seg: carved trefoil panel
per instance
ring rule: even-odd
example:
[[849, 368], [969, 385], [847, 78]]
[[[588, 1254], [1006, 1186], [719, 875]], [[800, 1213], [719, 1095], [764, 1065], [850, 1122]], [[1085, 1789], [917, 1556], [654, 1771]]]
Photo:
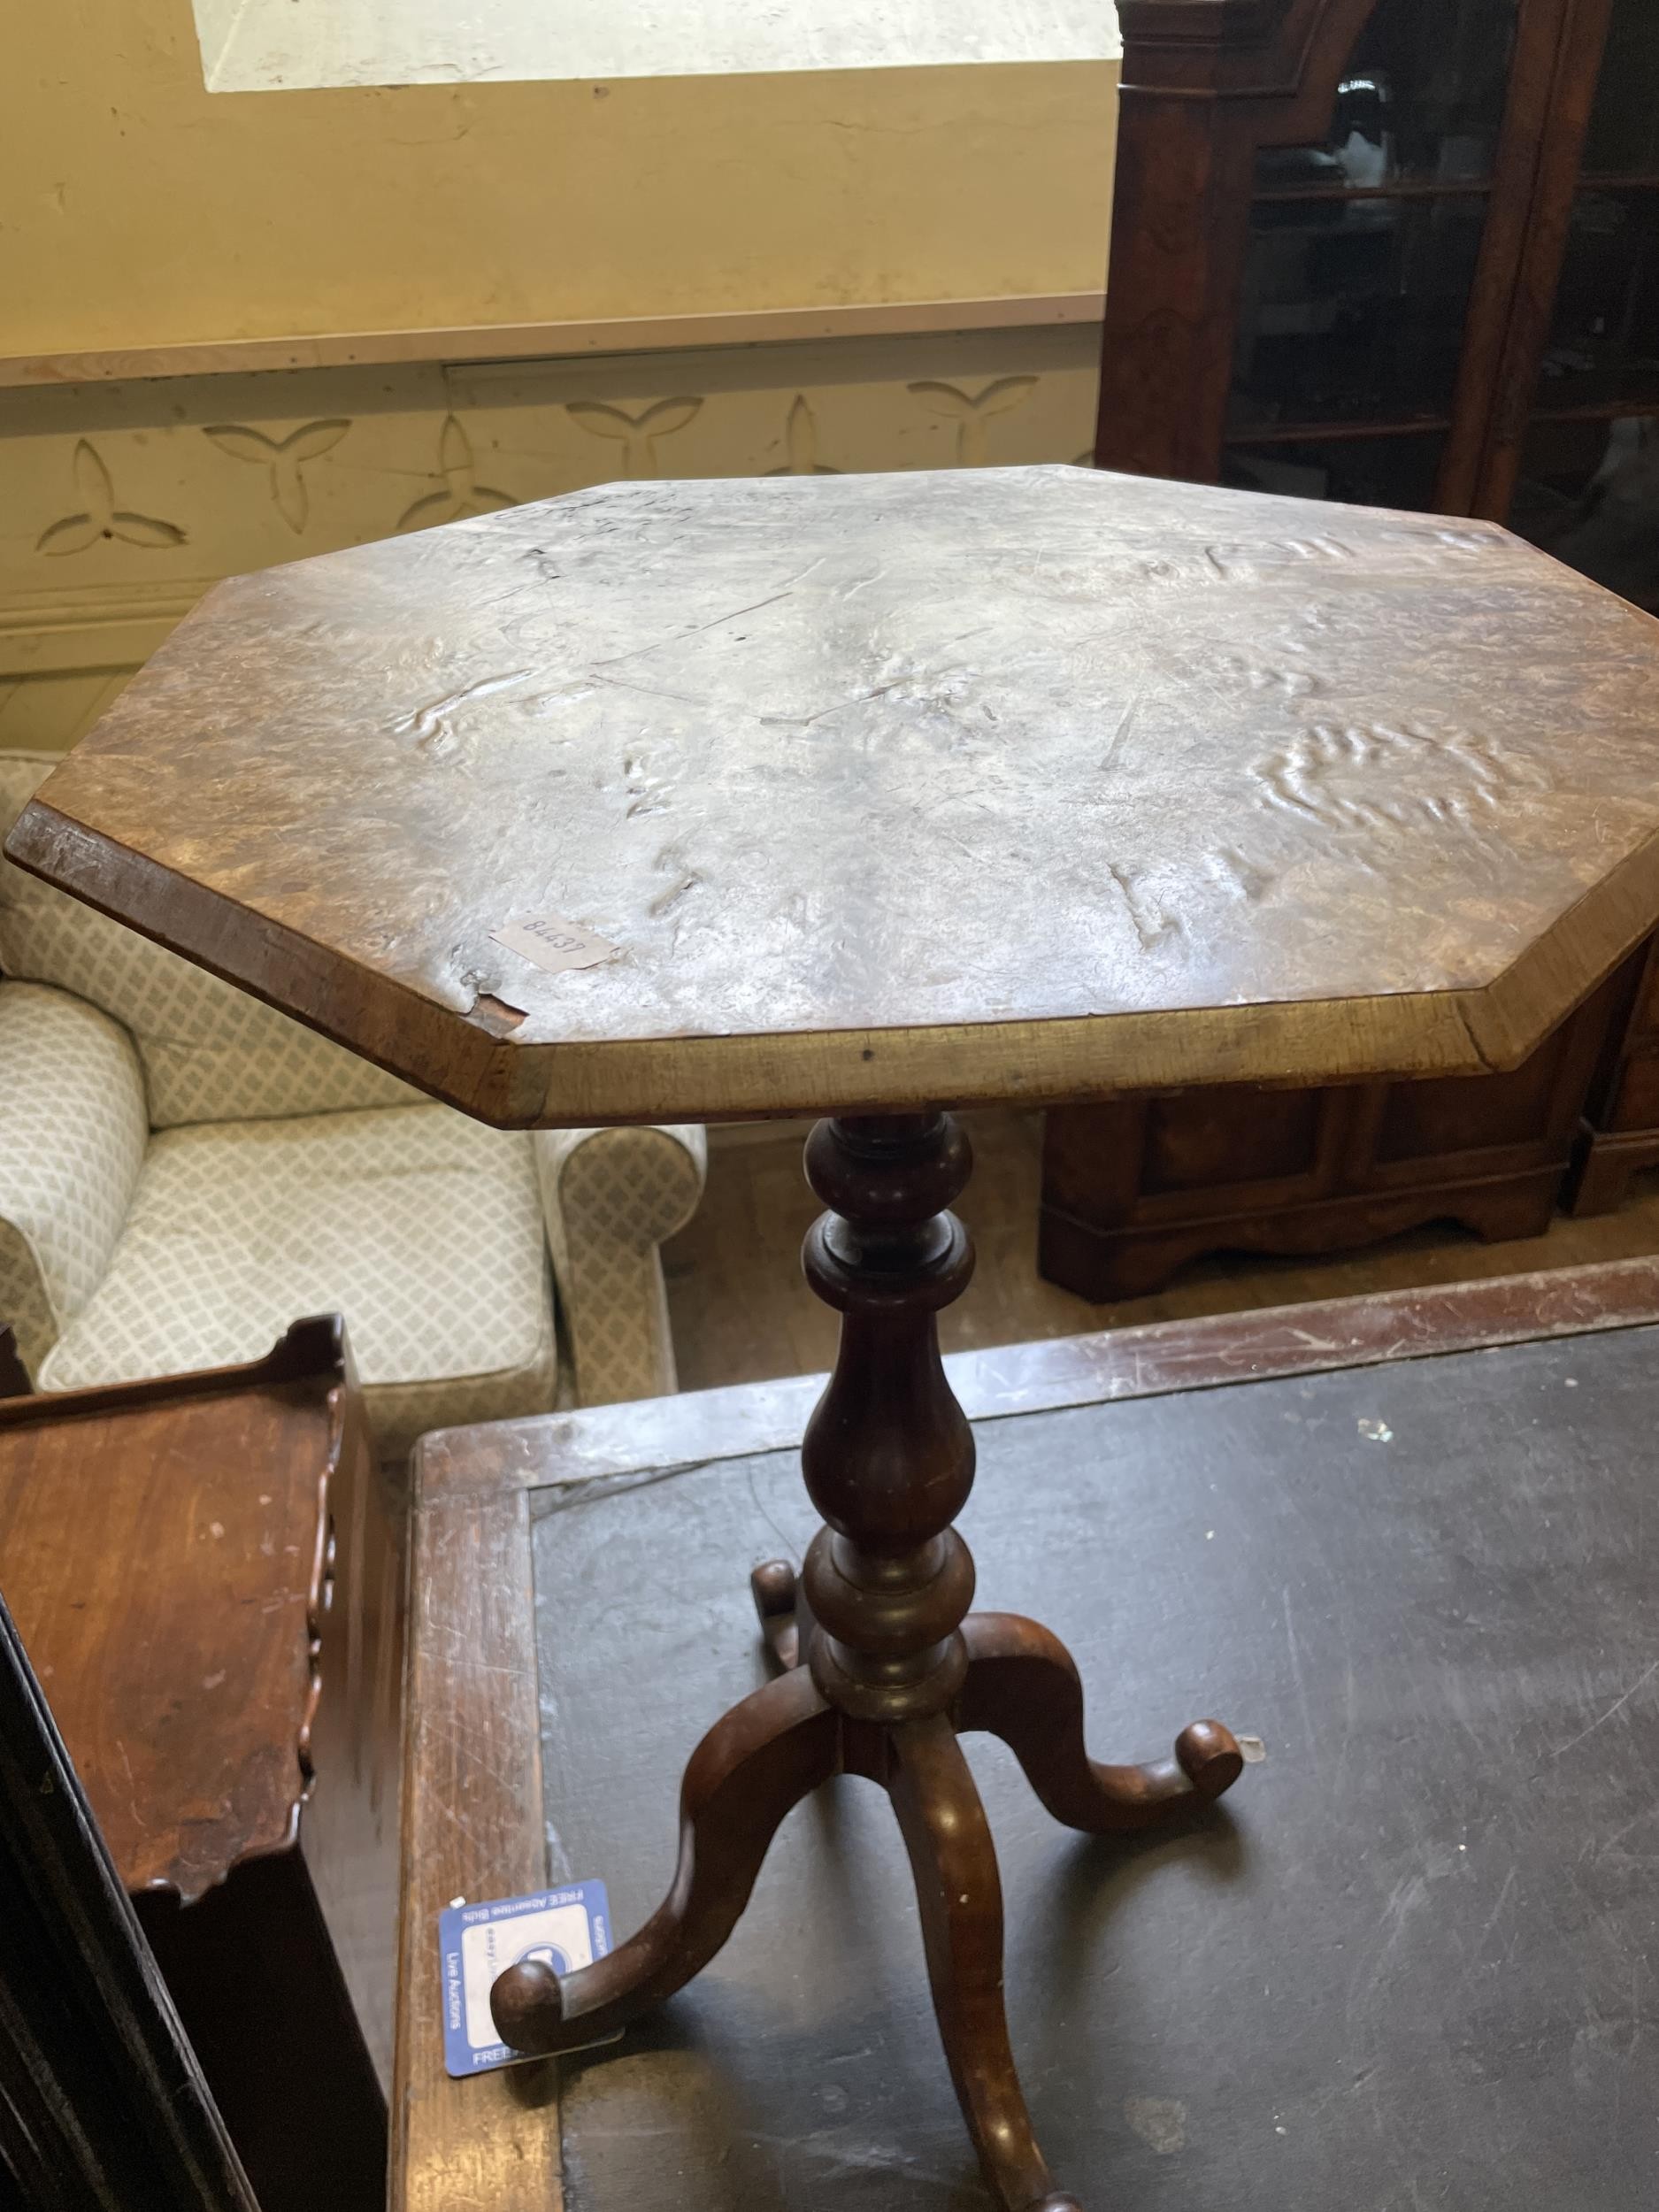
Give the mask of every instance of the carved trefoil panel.
[[956, 425], [956, 463], [962, 467], [979, 467], [990, 465], [989, 424], [992, 418], [1008, 413], [1025, 403], [1040, 380], [1033, 374], [1001, 377], [973, 394], [944, 380], [923, 380], [910, 383], [908, 389], [933, 412]]
[[278, 440], [252, 426], [221, 425], [205, 426], [204, 434], [219, 449], [243, 462], [265, 469], [269, 494], [284, 523], [296, 534], [304, 531], [309, 517], [311, 501], [303, 472], [305, 464], [332, 451], [350, 429], [349, 419], [335, 419], [311, 421]]
[[621, 443], [624, 477], [633, 480], [653, 478], [663, 472], [659, 465], [658, 442], [690, 426], [704, 404], [701, 397], [679, 397], [662, 399], [634, 413], [622, 407], [595, 401], [568, 402], [567, 412], [588, 434]]
[[185, 543], [185, 530], [173, 522], [117, 505], [111, 471], [88, 438], [82, 438], [75, 444], [71, 465], [74, 485], [81, 503], [81, 508], [51, 522], [40, 534], [35, 549], [48, 557], [60, 557], [85, 552], [102, 542], [115, 541], [149, 550], [169, 550]]
[[418, 498], [403, 512], [396, 526], [400, 533], [479, 516], [518, 503], [513, 495], [480, 482], [472, 441], [463, 422], [452, 412], [444, 419], [439, 440], [438, 472], [444, 488]]

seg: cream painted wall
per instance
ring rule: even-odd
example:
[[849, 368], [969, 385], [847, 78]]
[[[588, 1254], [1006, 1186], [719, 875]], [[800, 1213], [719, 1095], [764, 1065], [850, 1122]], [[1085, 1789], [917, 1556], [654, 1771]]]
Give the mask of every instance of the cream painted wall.
[[619, 81], [611, 86], [549, 82], [211, 95], [204, 89], [190, 0], [65, 0], [10, 12], [0, 99], [0, 354], [42, 354], [321, 333], [1087, 291], [1101, 283], [1107, 247], [1117, 65], [1104, 62]]

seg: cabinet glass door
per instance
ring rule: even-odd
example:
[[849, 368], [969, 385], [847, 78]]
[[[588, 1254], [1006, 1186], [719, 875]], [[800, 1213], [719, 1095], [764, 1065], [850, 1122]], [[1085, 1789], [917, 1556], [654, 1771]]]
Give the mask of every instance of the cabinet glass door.
[[1379, 0], [1349, 57], [1324, 142], [1260, 152], [1238, 332], [1224, 480], [1253, 488], [1418, 508], [1433, 506], [1505, 115], [1521, 0]]

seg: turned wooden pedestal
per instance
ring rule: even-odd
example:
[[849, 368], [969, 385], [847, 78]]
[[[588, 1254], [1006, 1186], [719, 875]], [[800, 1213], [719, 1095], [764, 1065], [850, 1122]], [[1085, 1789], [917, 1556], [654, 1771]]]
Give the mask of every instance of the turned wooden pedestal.
[[1003, 2016], [1003, 1906], [993, 1839], [957, 1734], [985, 1730], [1008, 1741], [1044, 1805], [1064, 1824], [1091, 1833], [1125, 1832], [1183, 1816], [1226, 1790], [1243, 1769], [1238, 1743], [1218, 1722], [1200, 1720], [1182, 1731], [1171, 1760], [1149, 1765], [1097, 1765], [1085, 1749], [1082, 1686], [1068, 1653], [1043, 1627], [1015, 1616], [971, 1613], [974, 1563], [952, 1524], [968, 1501], [975, 1467], [973, 1435], [940, 1364], [936, 1315], [967, 1286], [973, 1255], [965, 1228], [949, 1209], [971, 1171], [969, 1141], [955, 1120], [937, 1113], [819, 1122], [807, 1145], [808, 1178], [830, 1210], [808, 1234], [803, 1260], [813, 1289], [843, 1315], [839, 1360], [802, 1448], [808, 1492], [825, 1520], [799, 1578], [781, 1561], [755, 1570], [753, 1596], [781, 1674], [720, 1720], [695, 1751], [682, 1785], [680, 1860], [668, 1899], [636, 1936], [602, 1960], [565, 1977], [536, 1960], [513, 1965], [496, 1981], [491, 2004], [504, 2040], [528, 2053], [568, 2050], [608, 2036], [684, 1987], [731, 1935], [778, 1824], [803, 1796], [837, 1773], [857, 1773], [887, 1789], [914, 1870], [937, 2018], [964, 2114], [993, 2196], [1010, 2212], [1066, 2208], [1033, 2135]]

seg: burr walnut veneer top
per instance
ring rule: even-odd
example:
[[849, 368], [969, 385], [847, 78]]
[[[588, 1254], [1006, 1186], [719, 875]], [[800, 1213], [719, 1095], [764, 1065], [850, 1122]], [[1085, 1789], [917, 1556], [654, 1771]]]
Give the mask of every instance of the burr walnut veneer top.
[[[1310, 1080], [1513, 1065], [1659, 918], [1659, 625], [1493, 526], [1051, 467], [934, 474], [612, 485], [219, 584], [43, 788], [9, 846], [13, 858], [486, 1120], [543, 1125], [1071, 1097], [1210, 1080]], [[615, 948], [595, 964], [553, 972], [496, 940], [503, 926], [554, 918]]]

